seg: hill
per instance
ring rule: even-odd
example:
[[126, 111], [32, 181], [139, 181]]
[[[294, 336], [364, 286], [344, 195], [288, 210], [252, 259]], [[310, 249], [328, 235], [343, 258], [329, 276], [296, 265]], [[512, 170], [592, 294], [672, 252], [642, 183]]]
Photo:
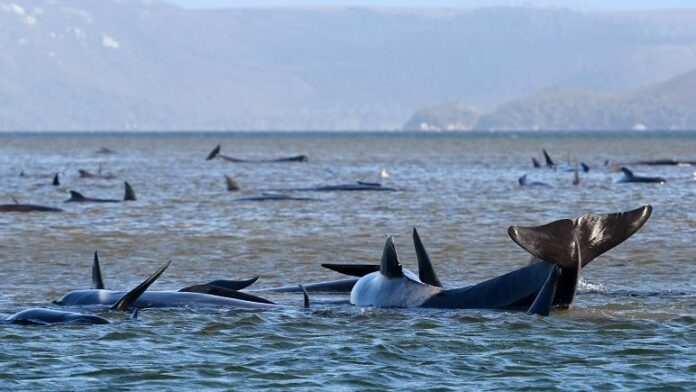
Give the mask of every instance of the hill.
[[[397, 129], [417, 109], [438, 102], [465, 101], [488, 112], [501, 104], [556, 85], [603, 95], [631, 90], [693, 69], [696, 65], [696, 12], [680, 11], [621, 13], [588, 13], [561, 9], [489, 8], [470, 10], [435, 9], [303, 8], [272, 8], [213, 10], [183, 10], [158, 0], [29, 0], [0, 2], [0, 130], [110, 130], [133, 129], [159, 130], [352, 129]], [[648, 99], [636, 92], [635, 100]]]

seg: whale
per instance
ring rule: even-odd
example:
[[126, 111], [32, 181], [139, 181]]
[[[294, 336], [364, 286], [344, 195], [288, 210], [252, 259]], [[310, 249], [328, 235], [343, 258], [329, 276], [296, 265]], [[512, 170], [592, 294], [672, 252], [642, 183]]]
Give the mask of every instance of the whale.
[[219, 143], [208, 155], [205, 160], [211, 160], [217, 158], [221, 160], [226, 162], [239, 163], [271, 163], [294, 162], [307, 162], [309, 158], [305, 155], [297, 155], [285, 157], [266, 159], [242, 159], [224, 155], [220, 153], [221, 147]]
[[397, 188], [383, 186], [381, 183], [375, 182], [356, 181], [358, 182], [352, 183], [329, 185], [325, 185], [312, 187], [296, 188], [290, 188], [270, 189], [271, 192], [293, 192], [291, 191], [317, 192], [352, 191], [397, 191]]
[[13, 204], [0, 204], [0, 212], [17, 212], [21, 213], [36, 212], [62, 212], [62, 209], [47, 206], [31, 204], [24, 204], [16, 202]]
[[[207, 283], [190, 286], [177, 290], [148, 291], [144, 293], [130, 304], [132, 308], [140, 309], [147, 308], [228, 308], [251, 309], [273, 309], [286, 307], [256, 296], [233, 289], [234, 281], [216, 280]], [[53, 303], [57, 305], [75, 307], [111, 307], [124, 295], [123, 291], [105, 289], [101, 275], [101, 271], [95, 273], [95, 270], [99, 270], [97, 257], [97, 262], [93, 264], [93, 287], [101, 287], [97, 288], [70, 291]], [[304, 296], [305, 303], [307, 308], [309, 301], [308, 296], [302, 285], [297, 285]], [[246, 287], [257, 279], [253, 279], [251, 283], [246, 284], [247, 280], [241, 282], [242, 288]]]
[[[545, 149], [542, 149], [542, 154], [543, 152], [546, 167], [554, 170], [566, 172], [570, 172], [579, 170], [583, 172], [589, 172], [590, 168], [585, 162], [581, 162], [577, 165], [573, 164], [559, 165], [555, 162], [553, 160]], [[533, 167], [537, 168], [541, 167], [538, 161], [534, 158], [532, 158], [533, 162]]]
[[[239, 280], [229, 280], [219, 279], [200, 284], [196, 284], [179, 289], [180, 292], [195, 292], [240, 299], [248, 301], [266, 303], [271, 303], [270, 301], [250, 294], [238, 291], [248, 287], [258, 280], [258, 275], [249, 279]], [[91, 289], [100, 290], [106, 289], [104, 282], [97, 250], [94, 253], [92, 267], [92, 284]]]
[[624, 175], [614, 180], [614, 183], [665, 183], [666, 181], [663, 177], [654, 177], [635, 175], [631, 170], [626, 167], [621, 167], [620, 169]]
[[135, 193], [129, 183], [124, 181], [125, 193], [123, 199], [107, 199], [87, 197], [80, 193], [74, 190], [70, 190], [70, 198], [64, 202], [71, 202], [94, 203], [116, 203], [126, 201], [136, 201]]
[[[5, 324], [34, 325], [44, 325], [49, 326], [63, 324], [111, 324], [109, 320], [99, 315], [87, 313], [46, 308], [30, 308], [14, 314], [1, 321]], [[166, 269], [171, 264], [168, 262], [133, 289], [125, 293], [111, 305], [110, 309], [123, 311], [128, 310], [132, 305]], [[135, 318], [137, 314], [137, 308], [131, 317]]]
[[518, 184], [521, 186], [536, 186], [547, 187], [551, 187], [551, 185], [545, 182], [534, 180], [531, 181], [527, 179], [527, 174], [525, 174], [518, 178]]
[[450, 289], [444, 288], [434, 271], [429, 257], [415, 227], [413, 233], [419, 269], [418, 275], [402, 267], [396, 252], [393, 236], [387, 238], [379, 266], [369, 265], [324, 265], [343, 273], [361, 276], [350, 290], [350, 302], [354, 305], [364, 307], [386, 307], [409, 308], [417, 307], [455, 309], [487, 309], [516, 310], [546, 316], [554, 309], [568, 309], [573, 301], [582, 269], [597, 257], [626, 240], [641, 228], [651, 215], [652, 206], [647, 205], [631, 211], [607, 214], [588, 214], [574, 220], [564, 219], [534, 227], [512, 226], [508, 229], [508, 234], [514, 242], [532, 255], [536, 261], [524, 267], [474, 285]]
[[319, 201], [320, 199], [305, 197], [292, 196], [290, 195], [275, 193], [263, 193], [260, 195], [244, 196], [233, 199], [233, 201]]

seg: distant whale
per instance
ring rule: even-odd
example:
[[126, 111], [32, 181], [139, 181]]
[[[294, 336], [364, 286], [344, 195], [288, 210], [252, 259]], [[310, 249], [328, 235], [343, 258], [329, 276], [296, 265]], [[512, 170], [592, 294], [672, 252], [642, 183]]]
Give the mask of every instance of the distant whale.
[[368, 182], [358, 181], [355, 183], [333, 185], [326, 185], [313, 187], [297, 188], [271, 189], [270, 191], [278, 192], [297, 191], [327, 192], [338, 191], [397, 191], [398, 189], [390, 187], [386, 187], [376, 182]]
[[553, 308], [565, 309], [569, 307], [574, 297], [581, 269], [595, 258], [621, 243], [642, 227], [651, 214], [652, 207], [648, 205], [628, 212], [599, 215], [585, 215], [573, 221], [566, 219], [535, 227], [525, 227], [511, 226], [508, 233], [515, 242], [541, 261], [475, 285], [445, 290], [436, 275], [429, 258], [415, 229], [413, 234], [419, 268], [419, 275], [402, 268], [398, 258], [392, 236], [388, 237], [378, 271], [369, 272], [376, 266], [359, 266], [364, 274], [351, 289], [350, 302], [358, 306], [391, 307], [473, 308], [522, 310], [532, 314], [548, 315]]
[[273, 193], [264, 193], [260, 195], [246, 196], [235, 198], [234, 201], [319, 201], [320, 199], [313, 198], [307, 197], [300, 197], [287, 195], [283, 194]]
[[525, 174], [517, 179], [520, 186], [536, 186], [551, 187], [551, 185], [545, 182], [539, 181], [528, 181], [527, 178], [527, 174]]
[[207, 156], [206, 160], [211, 160], [217, 157], [222, 160], [227, 162], [242, 163], [270, 163], [293, 162], [307, 162], [309, 158], [305, 155], [297, 155], [293, 156], [276, 158], [268, 159], [261, 159], [253, 160], [241, 159], [223, 155], [220, 152], [221, 147], [219, 143]]
[[70, 189], [70, 198], [64, 202], [84, 202], [107, 203], [113, 203], [125, 201], [132, 201], [136, 200], [135, 194], [132, 188], [128, 182], [124, 182], [125, 190], [124, 198], [122, 200], [116, 199], [106, 199], [86, 197], [80, 193]]
[[85, 178], [106, 179], [114, 179], [115, 177], [116, 176], [110, 173], [102, 173], [102, 169], [101, 165], [99, 165], [97, 171], [97, 173], [92, 173], [86, 170], [80, 169], [78, 171], [80, 178]]
[[625, 167], [621, 167], [620, 169], [624, 175], [614, 180], [614, 183], [666, 183], [665, 179], [661, 177], [656, 177], [640, 176], [636, 175], [629, 169]]
[[[545, 149], [542, 149], [545, 161], [545, 166], [555, 170], [568, 172], [575, 171], [579, 170], [583, 172], [589, 172], [590, 168], [588, 165], [581, 161], [579, 165], [572, 164], [564, 165], [560, 165], [556, 164]], [[532, 158], [534, 168], [538, 168], [541, 166], [538, 161], [534, 158]]]
[[23, 213], [30, 212], [61, 212], [64, 210], [57, 208], [39, 205], [29, 204], [22, 204], [17, 202], [14, 204], [0, 204], [0, 212], [19, 212]]
[[[17, 313], [1, 321], [8, 324], [39, 325], [74, 324], [108, 324], [111, 322], [103, 317], [93, 314], [52, 309], [42, 308], [32, 308]], [[128, 310], [132, 305], [163, 272], [169, 265], [169, 261], [136, 287], [130, 291], [124, 294], [111, 305], [111, 309], [116, 310]]]

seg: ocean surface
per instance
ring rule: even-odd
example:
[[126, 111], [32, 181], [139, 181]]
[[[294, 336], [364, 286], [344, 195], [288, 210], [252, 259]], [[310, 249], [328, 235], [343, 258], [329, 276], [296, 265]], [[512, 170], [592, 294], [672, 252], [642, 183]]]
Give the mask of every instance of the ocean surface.
[[[628, 166], [637, 174], [665, 177], [665, 184], [617, 184], [617, 166], [641, 160], [667, 158], [696, 160], [696, 133], [296, 133], [0, 134], [0, 203], [24, 202], [63, 208], [63, 213], [0, 213], [0, 317], [31, 307], [57, 307], [50, 302], [75, 289], [90, 288], [92, 253], [98, 249], [107, 289], [131, 289], [169, 259], [173, 263], [150, 290], [174, 289], [211, 280], [260, 277], [254, 288], [338, 279], [342, 276], [321, 267], [321, 263], [378, 263], [387, 235], [394, 235], [402, 265], [417, 269], [410, 230], [416, 226], [446, 288], [475, 283], [524, 266], [530, 256], [508, 238], [509, 225], [533, 226], [585, 214], [627, 211], [651, 203], [653, 215], [639, 232], [583, 269], [579, 291], [570, 310], [553, 312], [548, 318], [494, 310], [377, 309], [350, 306], [347, 296], [310, 295], [311, 309], [303, 310], [301, 294], [263, 294], [287, 307], [279, 310], [195, 309], [146, 309], [133, 321], [127, 313], [100, 311], [113, 324], [36, 327], [0, 325], [0, 388], [10, 390], [306, 390], [658, 390], [687, 391], [696, 390], [696, 184], [693, 166]], [[316, 201], [236, 202], [239, 196], [258, 195], [269, 189], [349, 183], [357, 181], [377, 182], [400, 189], [395, 192], [296, 192], [291, 195], [315, 197]], [[591, 168], [575, 187], [572, 172], [532, 168], [532, 156], [543, 162], [542, 147], [561, 165], [584, 162]], [[217, 143], [225, 155], [251, 160], [306, 154], [308, 163], [228, 163], [204, 159]], [[122, 198], [125, 180], [133, 186], [138, 201], [123, 203], [64, 203], [72, 189], [91, 197]], [[517, 179], [526, 173], [529, 179], [547, 182], [551, 187], [520, 187]], [[114, 178], [79, 178], [78, 170], [99, 171]], [[240, 192], [226, 191], [224, 174], [238, 180]], [[60, 186], [51, 186], [53, 174], [60, 173]]]

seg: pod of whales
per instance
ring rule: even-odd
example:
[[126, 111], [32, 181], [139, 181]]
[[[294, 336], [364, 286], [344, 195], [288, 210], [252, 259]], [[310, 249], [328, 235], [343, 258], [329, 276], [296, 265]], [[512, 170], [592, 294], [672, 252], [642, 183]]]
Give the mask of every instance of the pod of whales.
[[221, 147], [219, 143], [208, 155], [205, 160], [211, 160], [215, 158], [219, 158], [221, 160], [226, 162], [243, 163], [271, 163], [294, 162], [307, 162], [309, 158], [305, 155], [297, 155], [293, 156], [276, 158], [268, 159], [261, 159], [253, 160], [241, 159], [228, 156], [224, 155], [220, 153]]
[[642, 227], [651, 214], [652, 207], [648, 205], [631, 211], [619, 213], [585, 215], [575, 220], [565, 219], [534, 227], [511, 226], [508, 231], [512, 240], [539, 260], [519, 269], [475, 285], [451, 289], [443, 288], [433, 269], [431, 261], [415, 229], [413, 235], [419, 267], [418, 275], [402, 267], [397, 255], [393, 237], [387, 238], [378, 270], [376, 266], [361, 266], [329, 265], [340, 271], [350, 271], [351, 276], [364, 274], [351, 289], [350, 302], [358, 306], [389, 307], [419, 307], [467, 309], [474, 308], [521, 310], [534, 314], [547, 315], [553, 308], [567, 309], [573, 301], [581, 269], [597, 257], [624, 241]]
[[129, 183], [124, 181], [125, 192], [123, 199], [110, 199], [94, 198], [85, 196], [80, 193], [70, 189], [70, 198], [64, 202], [72, 202], [95, 203], [116, 203], [126, 201], [136, 201], [135, 193]]

